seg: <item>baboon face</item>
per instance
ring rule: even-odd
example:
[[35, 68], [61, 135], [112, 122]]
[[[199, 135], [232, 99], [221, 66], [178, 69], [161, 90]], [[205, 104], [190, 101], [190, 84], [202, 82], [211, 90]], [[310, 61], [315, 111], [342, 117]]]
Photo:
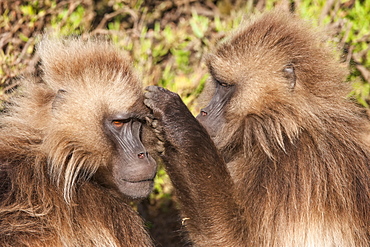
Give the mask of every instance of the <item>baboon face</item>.
[[67, 41], [46, 40], [41, 43], [39, 50], [42, 58], [43, 78], [54, 95], [49, 106], [51, 110], [50, 119], [41, 119], [46, 135], [43, 149], [47, 154], [51, 176], [59, 183], [64, 183], [65, 197], [70, 199], [71, 190], [79, 178], [92, 179], [102, 185], [117, 189], [123, 194], [131, 198], [139, 198], [146, 197], [152, 189], [157, 166], [144, 144], [149, 143], [150, 135], [144, 119], [150, 113], [143, 103], [143, 94], [141, 82], [131, 67], [130, 60], [107, 43], [71, 39]]
[[114, 144], [115, 150], [112, 161], [112, 174], [114, 183], [123, 194], [135, 198], [139, 198], [146, 197], [151, 192], [153, 185], [153, 180], [155, 176], [157, 166], [155, 161], [148, 153], [141, 140], [141, 135], [143, 126], [143, 122], [134, 115], [125, 113], [119, 113], [105, 117], [104, 125], [107, 135]]
[[210, 83], [213, 88], [213, 96], [210, 100], [208, 106], [202, 108], [200, 113], [197, 118], [203, 125], [205, 127], [212, 138], [215, 138], [225, 124], [224, 109], [226, 105], [230, 100], [235, 91], [235, 87], [219, 81], [213, 79]]
[[[262, 60], [269, 60], [269, 66], [260, 66], [260, 62], [252, 58], [256, 55], [245, 54], [243, 59], [237, 58], [233, 55], [218, 57], [220, 54], [210, 54], [208, 64], [211, 77], [208, 81], [205, 90], [209, 90], [208, 104], [201, 111], [197, 118], [206, 128], [209, 133], [212, 137], [216, 137], [223, 129], [225, 125], [239, 124], [243, 123], [230, 123], [237, 118], [241, 122], [247, 115], [256, 112], [261, 112], [266, 105], [262, 105], [266, 102], [272, 103], [273, 99], [279, 94], [282, 98], [286, 94], [290, 94], [295, 85], [296, 79], [294, 66], [289, 59], [283, 60], [275, 60], [271, 58], [259, 56]], [[268, 101], [263, 99], [268, 97]], [[224, 45], [223, 49], [227, 48]]]
[[[131, 198], [144, 198], [151, 192], [153, 185], [153, 180], [156, 174], [157, 164], [149, 154], [147, 149], [143, 144], [142, 138], [146, 138], [142, 132], [148, 128], [145, 124], [145, 117], [147, 110], [143, 104], [140, 96], [142, 92], [138, 90], [127, 92], [124, 87], [120, 89], [116, 88], [116, 92], [109, 88], [110, 84], [106, 87], [97, 88], [85, 95], [73, 90], [63, 90], [58, 93], [53, 103], [53, 117], [51, 130], [53, 132], [49, 139], [61, 139], [70, 144], [58, 144], [59, 148], [64, 145], [68, 153], [72, 153], [68, 161], [80, 158], [77, 154], [79, 149], [83, 152], [80, 156], [91, 156], [91, 160], [85, 161], [89, 163], [95, 160], [95, 164], [84, 165], [83, 169], [97, 167], [93, 178], [103, 185], [116, 188], [125, 195]], [[73, 167], [67, 163], [66, 167]], [[84, 100], [80, 100], [83, 96]]]
[[[216, 47], [205, 59], [211, 76], [204, 90], [203, 101], [208, 102], [206, 107], [202, 109], [197, 118], [207, 129], [212, 137], [228, 131], [224, 129], [225, 123], [230, 128], [237, 125], [242, 126], [245, 119], [248, 115], [258, 115], [269, 109], [276, 109], [276, 102], [280, 105], [300, 106], [312, 103], [312, 97], [318, 96], [323, 98], [330, 96], [327, 90], [316, 82], [335, 81], [339, 80], [333, 76], [342, 76], [342, 72], [332, 73], [338, 69], [332, 64], [333, 57], [327, 54], [318, 41], [308, 32], [297, 33], [295, 28], [289, 28], [280, 20], [270, 21], [266, 18], [240, 29]], [[317, 95], [311, 96], [313, 91]]]

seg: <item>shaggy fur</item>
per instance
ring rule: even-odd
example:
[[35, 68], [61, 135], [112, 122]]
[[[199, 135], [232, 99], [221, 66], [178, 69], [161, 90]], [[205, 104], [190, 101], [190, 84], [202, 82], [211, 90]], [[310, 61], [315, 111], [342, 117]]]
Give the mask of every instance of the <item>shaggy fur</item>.
[[[142, 88], [137, 76], [133, 73], [128, 59], [106, 42], [90, 41], [85, 42], [79, 39], [64, 39], [45, 38], [38, 47], [42, 63], [42, 76], [24, 77], [21, 89], [22, 95], [14, 99], [0, 120], [0, 179], [0, 246], [7, 246], [110, 246], [151, 246], [151, 241], [145, 230], [141, 219], [129, 204], [128, 200], [116, 189], [99, 183], [95, 178], [100, 167], [108, 167], [112, 156], [112, 144], [103, 132], [102, 125], [104, 115], [124, 110], [128, 112], [134, 109], [140, 114], [146, 114], [146, 109], [142, 102]], [[69, 97], [62, 97], [66, 91]]]
[[[293, 15], [277, 12], [266, 14], [236, 31], [206, 58], [211, 77], [203, 97], [208, 103], [214, 95], [216, 83], [236, 90], [221, 112], [224, 124], [217, 122], [217, 133], [212, 137], [220, 156], [190, 114], [184, 114], [185, 109], [177, 110], [176, 119], [164, 100], [177, 100], [170, 93], [151, 89], [145, 103], [154, 110], [154, 117], [161, 120], [164, 135], [167, 140], [164, 158], [174, 184], [179, 194], [190, 235], [197, 246], [355, 246], [368, 247], [370, 242], [370, 149], [365, 137], [369, 124], [361, 109], [344, 97], [348, 94], [348, 85], [342, 82], [347, 72], [320, 38], [321, 34]], [[296, 83], [292, 88], [285, 77], [284, 69], [287, 65], [294, 67]], [[220, 179], [220, 170], [224, 160], [234, 183], [230, 186], [227, 175]], [[228, 188], [235, 204], [229, 203], [230, 195], [219, 201], [214, 199]], [[188, 208], [189, 203], [204, 207], [193, 211]], [[203, 217], [208, 219], [213, 224], [205, 224]], [[171, 106], [176, 109], [180, 107], [178, 102]], [[199, 120], [210, 117], [200, 114]], [[214, 173], [209, 172], [211, 166]]]
[[[348, 84], [342, 83], [347, 72], [318, 37], [322, 37], [306, 24], [289, 15], [276, 13], [266, 15], [245, 28], [238, 31], [208, 56], [207, 63], [214, 79], [237, 87], [236, 92], [224, 110], [225, 124], [214, 140], [226, 162], [236, 186], [237, 197], [248, 218], [250, 243], [259, 246], [368, 246], [370, 242], [370, 159], [369, 146], [364, 141], [364, 135], [369, 121], [363, 117], [362, 111], [344, 97], [348, 94]], [[294, 65], [297, 83], [294, 89], [288, 89], [281, 72], [286, 64]]]

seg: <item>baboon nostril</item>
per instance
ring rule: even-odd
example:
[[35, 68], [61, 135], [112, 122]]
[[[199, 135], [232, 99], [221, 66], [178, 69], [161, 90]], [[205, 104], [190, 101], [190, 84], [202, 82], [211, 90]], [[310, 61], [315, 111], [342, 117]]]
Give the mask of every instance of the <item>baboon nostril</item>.
[[201, 113], [202, 116], [207, 116], [207, 112], [206, 112], [202, 110]]
[[138, 156], [139, 159], [144, 159], [146, 155], [144, 154], [146, 153], [139, 153]]

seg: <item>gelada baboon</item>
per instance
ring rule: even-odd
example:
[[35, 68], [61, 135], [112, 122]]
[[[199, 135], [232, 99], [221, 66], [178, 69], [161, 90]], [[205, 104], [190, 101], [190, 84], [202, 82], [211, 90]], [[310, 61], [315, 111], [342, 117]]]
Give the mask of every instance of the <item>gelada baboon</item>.
[[142, 220], [129, 204], [129, 200], [145, 197], [151, 192], [157, 165], [143, 144], [151, 136], [142, 121], [149, 112], [143, 101], [142, 87], [127, 58], [107, 42], [94, 40], [84, 41], [78, 38], [59, 39], [51, 37], [45, 37], [37, 48], [41, 59], [41, 72], [39, 77], [25, 77], [21, 88], [22, 96], [15, 99], [5, 113], [1, 117], [0, 140], [1, 181], [0, 224], [0, 246], [151, 246], [151, 241], [144, 227]]
[[[368, 124], [361, 111], [354, 103], [346, 99], [348, 85], [343, 82], [346, 72], [320, 37], [319, 32], [314, 31], [304, 22], [289, 14], [272, 12], [264, 15], [234, 33], [220, 44], [206, 59], [211, 77], [205, 93], [209, 103], [201, 112], [197, 118], [208, 131], [209, 136], [188, 110], [177, 95], [164, 89], [151, 86], [147, 90], [145, 103], [153, 110], [154, 125], [163, 134], [165, 149], [163, 156], [170, 176], [178, 192], [185, 223], [192, 239], [196, 246], [370, 246], [370, 150], [364, 139], [364, 130], [368, 128]], [[225, 164], [229, 172], [224, 169]]]

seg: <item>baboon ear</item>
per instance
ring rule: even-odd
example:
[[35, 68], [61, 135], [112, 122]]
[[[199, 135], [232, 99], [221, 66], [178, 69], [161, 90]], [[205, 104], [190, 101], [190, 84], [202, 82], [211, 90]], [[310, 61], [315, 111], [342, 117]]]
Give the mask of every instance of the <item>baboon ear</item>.
[[57, 93], [52, 103], [52, 109], [55, 110], [59, 108], [64, 102], [65, 100], [65, 96], [67, 93], [67, 91], [63, 89], [59, 89], [57, 92]]
[[293, 89], [295, 87], [296, 83], [296, 79], [295, 70], [293, 64], [287, 64], [284, 68], [283, 70], [284, 76], [287, 80], [287, 84], [289, 89]]

